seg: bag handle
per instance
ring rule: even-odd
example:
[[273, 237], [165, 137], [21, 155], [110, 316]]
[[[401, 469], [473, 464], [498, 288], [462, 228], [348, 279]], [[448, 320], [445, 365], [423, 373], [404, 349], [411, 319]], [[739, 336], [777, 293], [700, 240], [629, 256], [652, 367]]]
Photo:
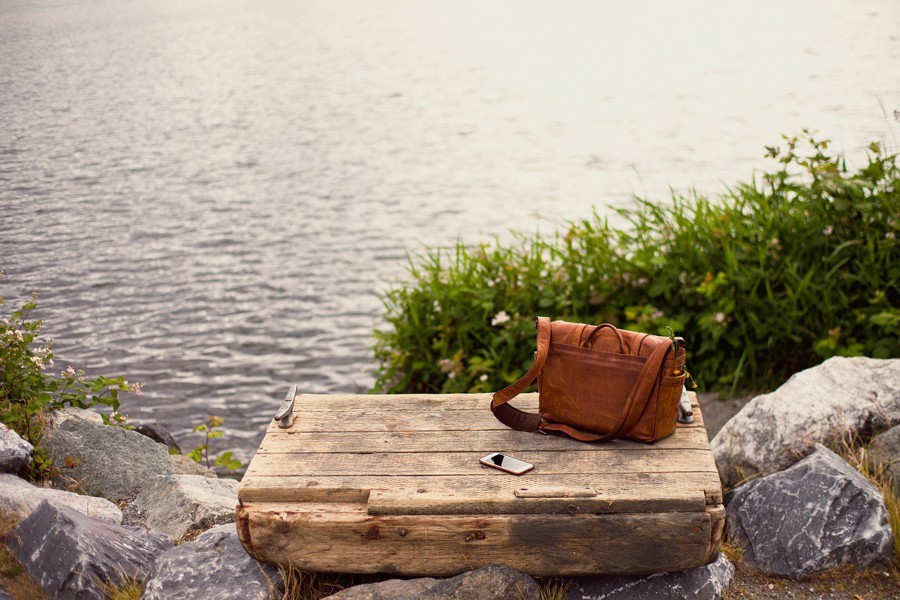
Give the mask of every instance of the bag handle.
[[[492, 395], [491, 411], [497, 419], [510, 428], [521, 431], [541, 431], [562, 434], [584, 442], [600, 441], [611, 439], [632, 427], [643, 412], [664, 360], [669, 348], [669, 344], [660, 344], [647, 359], [626, 401], [625, 407], [617, 422], [610, 431], [602, 435], [582, 432], [568, 425], [544, 422], [542, 413], [528, 413], [511, 406], [507, 403], [529, 386], [538, 375], [545, 362], [549, 352], [551, 328], [549, 318], [537, 317], [537, 349], [533, 365], [518, 381]], [[603, 326], [598, 326], [590, 335], [589, 338]], [[616, 331], [620, 340], [622, 335]]]
[[591, 340], [602, 328], [611, 328], [618, 341], [620, 354], [625, 354], [624, 345], [624, 341], [620, 332], [615, 326], [609, 323], [603, 323], [593, 328], [593, 329], [586, 339], [580, 344], [581, 347], [588, 348]]

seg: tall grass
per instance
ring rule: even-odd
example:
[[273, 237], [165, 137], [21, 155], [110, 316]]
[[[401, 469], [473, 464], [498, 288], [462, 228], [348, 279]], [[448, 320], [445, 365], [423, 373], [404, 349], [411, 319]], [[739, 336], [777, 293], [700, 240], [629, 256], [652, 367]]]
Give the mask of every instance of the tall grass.
[[535, 315], [585, 322], [610, 322], [625, 328], [663, 334], [671, 327], [688, 340], [691, 372], [711, 390], [765, 389], [783, 381], [791, 374], [834, 355], [900, 356], [900, 247], [896, 238], [900, 216], [900, 174], [896, 155], [885, 155], [877, 144], [871, 144], [865, 166], [852, 171], [842, 158], [828, 155], [828, 141], [818, 141], [805, 132], [766, 152], [776, 166], [749, 181], [726, 189], [718, 199], [679, 194], [666, 203], [636, 199], [635, 208], [618, 211], [627, 224], [617, 229], [600, 214], [571, 224], [566, 231], [550, 237], [516, 234], [514, 242], [466, 246], [461, 240], [453, 249], [429, 249], [409, 259], [409, 283], [389, 289], [383, 296], [385, 327], [376, 331], [374, 352], [379, 365], [375, 390], [390, 392], [450, 392], [494, 390], [515, 380], [532, 361]]

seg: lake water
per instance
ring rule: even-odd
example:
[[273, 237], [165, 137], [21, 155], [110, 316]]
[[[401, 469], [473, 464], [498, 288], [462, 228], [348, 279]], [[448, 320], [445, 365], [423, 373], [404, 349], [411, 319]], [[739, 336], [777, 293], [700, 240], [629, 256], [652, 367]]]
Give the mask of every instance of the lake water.
[[763, 147], [805, 127], [819, 131], [853, 159], [874, 139], [897, 147], [900, 94], [900, 2], [482, 2], [237, 0], [0, 0], [0, 267], [7, 276], [0, 289], [12, 303], [39, 289], [47, 334], [54, 339], [58, 367], [71, 364], [144, 382], [145, 393], [124, 406], [133, 417], [158, 419], [185, 442], [191, 428], [211, 412], [224, 416], [227, 433], [218, 448], [233, 447], [247, 460], [290, 382], [309, 392], [363, 391], [373, 382], [369, 337], [380, 316], [379, 292], [403, 277], [406, 251], [503, 234], [510, 228], [550, 232], [598, 207], [628, 205], [632, 194], [665, 199], [669, 186], [713, 193], [765, 166]]

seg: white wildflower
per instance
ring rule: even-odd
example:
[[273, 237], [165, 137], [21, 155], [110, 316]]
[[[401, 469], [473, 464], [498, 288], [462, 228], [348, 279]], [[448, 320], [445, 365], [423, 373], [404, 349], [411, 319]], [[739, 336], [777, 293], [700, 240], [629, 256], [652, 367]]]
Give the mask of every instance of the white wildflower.
[[725, 314], [722, 312], [718, 312], [714, 317], [715, 322], [720, 324], [724, 322], [726, 318]]
[[42, 370], [46, 367], [42, 358], [38, 356], [33, 356], [29, 358], [31, 362], [40, 369]]
[[501, 325], [510, 321], [510, 317], [505, 310], [502, 310], [496, 314], [492, 320], [491, 323], [492, 326], [497, 326]]
[[822, 233], [827, 236], [833, 235], [832, 234], [834, 230], [833, 226], [829, 225], [825, 227], [824, 226]]
[[456, 371], [452, 371], [447, 374], [448, 379], [455, 379], [456, 375]]
[[487, 381], [489, 377], [488, 374], [482, 374], [479, 378], [480, 381], [485, 382]]
[[891, 231], [890, 231], [885, 234], [885, 238], [890, 239], [895, 239], [895, 232]]

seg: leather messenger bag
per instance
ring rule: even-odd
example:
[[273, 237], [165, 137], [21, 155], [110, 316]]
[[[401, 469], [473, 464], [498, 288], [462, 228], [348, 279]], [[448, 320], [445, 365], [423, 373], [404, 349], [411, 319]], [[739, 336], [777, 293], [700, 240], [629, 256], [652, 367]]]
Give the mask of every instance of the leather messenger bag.
[[[579, 441], [590, 442], [620, 438], [650, 442], [672, 435], [676, 426], [678, 406], [684, 383], [685, 344], [683, 339], [620, 330], [608, 323], [595, 326], [561, 321], [550, 322], [547, 317], [537, 317], [537, 347], [534, 364], [521, 379], [493, 395], [491, 409], [496, 418], [513, 430], [538, 431], [568, 436]], [[538, 378], [539, 414], [527, 413], [507, 403], [528, 387]]]

